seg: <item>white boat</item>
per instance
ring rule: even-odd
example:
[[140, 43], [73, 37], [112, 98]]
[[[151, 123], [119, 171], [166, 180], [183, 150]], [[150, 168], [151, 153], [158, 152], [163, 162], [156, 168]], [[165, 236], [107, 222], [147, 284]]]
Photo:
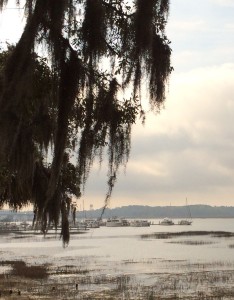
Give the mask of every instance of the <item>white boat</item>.
[[107, 220], [106, 223], [106, 227], [120, 227], [122, 226], [122, 222], [121, 219], [115, 218], [111, 218]]
[[88, 228], [99, 228], [100, 226], [99, 227], [99, 222], [97, 220], [91, 219], [86, 219], [84, 222], [84, 223], [87, 229]]
[[106, 221], [106, 227], [125, 227], [130, 225], [130, 223], [125, 219], [121, 219], [114, 217], [115, 218], [111, 218]]
[[189, 219], [183, 219], [179, 221], [178, 220], [178, 225], [191, 225], [192, 223], [192, 219], [191, 215], [190, 208], [187, 203], [187, 197], [186, 200], [186, 207], [189, 217]]
[[130, 221], [130, 226], [133, 227], [148, 227], [152, 224], [148, 221], [146, 220], [135, 220], [131, 222]]
[[174, 225], [174, 223], [171, 219], [167, 218], [164, 218], [163, 220], [159, 222], [159, 225]]
[[178, 221], [178, 225], [191, 225], [192, 223], [192, 221], [185, 219], [181, 219], [183, 220]]
[[129, 221], [125, 219], [121, 219], [122, 223], [121, 227], [122, 226], [125, 227], [130, 226], [130, 222]]
[[87, 224], [83, 221], [79, 222], [77, 222], [71, 226], [71, 229], [76, 230], [76, 229], [79, 230], [87, 230], [88, 229]]
[[106, 226], [106, 221], [105, 221], [101, 219], [96, 220], [98, 221], [99, 226]]

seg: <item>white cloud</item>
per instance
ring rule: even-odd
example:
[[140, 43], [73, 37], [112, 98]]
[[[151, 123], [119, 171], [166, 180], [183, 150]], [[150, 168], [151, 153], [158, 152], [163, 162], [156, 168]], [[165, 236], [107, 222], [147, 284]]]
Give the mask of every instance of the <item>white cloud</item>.
[[234, 23], [228, 23], [224, 25], [225, 29], [227, 29], [232, 32], [234, 31]]
[[9, 5], [7, 7], [10, 9], [3, 9], [3, 11], [0, 15], [0, 41], [4, 43], [6, 42], [11, 43], [16, 43], [20, 37], [22, 33], [22, 30], [25, 24], [24, 15], [24, 10], [22, 9], [18, 9], [16, 6], [15, 1], [9, 1]]
[[[119, 179], [116, 188], [116, 199], [120, 199], [124, 193], [127, 197], [145, 198], [148, 203], [155, 198], [166, 201], [171, 201], [175, 204], [179, 204], [178, 199], [188, 194], [196, 201], [205, 196], [207, 201], [217, 201], [221, 198], [225, 201], [231, 201], [230, 192], [234, 194], [234, 160], [233, 156], [234, 148], [234, 128], [233, 124], [234, 114], [234, 101], [233, 97], [234, 91], [234, 64], [226, 64], [224, 65], [197, 69], [183, 74], [175, 75], [171, 83], [171, 92], [165, 104], [165, 109], [156, 117], [151, 115], [146, 123], [145, 128], [137, 128], [134, 132], [131, 160], [127, 167], [127, 176]], [[174, 200], [170, 199], [173, 194]]]
[[179, 20], [173, 21], [168, 23], [168, 28], [169, 28], [171, 32], [175, 32], [176, 34], [180, 33], [184, 33], [188, 31], [198, 31], [205, 30], [206, 28], [206, 23], [204, 20], [195, 18], [192, 20]]
[[[165, 104], [165, 108], [157, 116], [150, 114], [147, 118], [145, 127], [138, 125], [133, 129], [133, 137], [132, 150], [126, 172], [120, 171], [111, 202], [111, 207], [131, 204], [154, 205], [183, 205], [184, 198], [188, 197], [190, 204], [203, 203], [214, 205], [234, 205], [234, 128], [233, 124], [234, 116], [234, 64], [223, 64], [210, 67], [199, 68], [186, 72], [174, 74], [171, 79], [169, 92]], [[87, 190], [87, 198], [91, 203], [96, 201], [100, 207], [103, 203], [106, 189], [105, 185], [107, 178], [103, 176], [93, 176], [91, 184], [97, 188]], [[100, 190], [100, 179], [102, 182]]]
[[211, 3], [213, 3], [217, 4], [221, 6], [234, 7], [234, 1], [232, 0], [210, 0]]

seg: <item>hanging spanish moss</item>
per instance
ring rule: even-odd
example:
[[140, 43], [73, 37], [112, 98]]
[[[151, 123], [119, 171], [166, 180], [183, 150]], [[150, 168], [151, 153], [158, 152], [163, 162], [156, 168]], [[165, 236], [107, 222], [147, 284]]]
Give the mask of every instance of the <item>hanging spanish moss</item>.
[[[87, 180], [92, 164], [98, 155], [100, 162], [106, 150], [108, 157], [108, 175], [107, 190], [103, 207], [107, 207], [117, 178], [119, 167], [127, 164], [131, 146], [131, 129], [136, 120], [144, 115], [140, 100], [142, 79], [148, 83], [149, 99], [152, 109], [160, 109], [165, 99], [165, 87], [172, 69], [170, 62], [171, 50], [165, 32], [169, 8], [169, 0], [134, 0], [130, 5], [124, 0], [25, 0], [25, 9], [26, 25], [17, 44], [0, 52], [0, 206], [7, 204], [16, 211], [26, 205], [34, 205], [34, 225], [45, 234], [50, 226], [57, 228], [61, 224], [61, 237], [65, 247], [69, 242], [69, 225], [75, 218], [76, 205], [73, 201], [74, 197], [79, 198]], [[125, 88], [132, 89], [131, 97], [122, 99]], [[40, 58], [37, 52], [42, 46], [48, 58]], [[0, 11], [4, 11], [9, 1], [0, 0]], [[76, 163], [70, 157], [76, 157]], [[17, 0], [16, 4], [20, 5], [21, 1]]]
[[139, 54], [142, 52], [149, 50], [149, 48], [152, 43], [152, 38], [154, 27], [153, 21], [154, 15], [154, 11], [157, 0], [147, 0], [149, 1], [141, 0], [137, 0], [136, 3], [135, 24], [136, 45], [138, 48]]
[[99, 57], [106, 52], [106, 30], [107, 30], [105, 22], [105, 8], [103, 5], [101, 0], [87, 0], [85, 6], [85, 11], [84, 18], [82, 26], [82, 37], [84, 45], [84, 52], [85, 56], [87, 55], [90, 59], [94, 58], [95, 59]]

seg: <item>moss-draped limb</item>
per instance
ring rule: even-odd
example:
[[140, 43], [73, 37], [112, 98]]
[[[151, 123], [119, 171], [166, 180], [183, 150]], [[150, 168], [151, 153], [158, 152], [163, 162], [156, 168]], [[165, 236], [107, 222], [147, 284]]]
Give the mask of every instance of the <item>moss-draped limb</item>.
[[[169, 9], [169, 0], [135, 0], [130, 3], [126, 0], [25, 0], [26, 25], [21, 37], [5, 61], [4, 54], [0, 54], [0, 164], [7, 172], [0, 176], [0, 206], [7, 202], [13, 208], [17, 209], [29, 203], [33, 203], [35, 210], [35, 220], [46, 234], [50, 224], [57, 226], [62, 221], [61, 234], [65, 245], [69, 240], [69, 214], [75, 210], [71, 208], [72, 198], [80, 195], [80, 188], [84, 187], [96, 155], [102, 160], [103, 151], [107, 149], [108, 161], [108, 188], [103, 207], [107, 206], [121, 165], [125, 166], [128, 160], [131, 146], [131, 128], [139, 116], [144, 118], [144, 112], [141, 104], [142, 80], [149, 92], [149, 102], [152, 109], [160, 109], [165, 99], [165, 87], [172, 69], [170, 61], [171, 49], [165, 31]], [[38, 49], [44, 49], [48, 59], [38, 57]], [[4, 11], [8, 0], [0, 0], [0, 10]], [[124, 98], [125, 90], [131, 90], [130, 97]], [[51, 163], [47, 162], [48, 152], [52, 155]], [[73, 164], [70, 156], [74, 156]]]

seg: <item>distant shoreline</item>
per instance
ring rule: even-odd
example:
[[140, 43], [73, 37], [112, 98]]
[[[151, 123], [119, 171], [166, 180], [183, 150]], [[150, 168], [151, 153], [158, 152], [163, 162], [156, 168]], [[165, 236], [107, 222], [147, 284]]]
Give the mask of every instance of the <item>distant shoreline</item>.
[[[130, 205], [109, 209], [111, 208], [106, 208], [104, 213], [102, 217], [104, 219], [110, 218], [115, 216], [130, 219], [159, 219], [167, 217], [173, 219], [191, 218], [188, 212], [188, 206], [152, 206]], [[234, 206], [221, 206], [199, 205], [189, 205], [189, 209], [191, 214], [192, 219], [199, 219], [217, 218], [221, 219], [234, 218]], [[25, 211], [15, 212], [8, 210], [0, 210], [0, 221], [17, 221], [32, 220], [33, 216], [33, 211]], [[100, 218], [102, 214], [102, 208], [92, 210], [76, 211], [76, 219], [93, 218]]]

